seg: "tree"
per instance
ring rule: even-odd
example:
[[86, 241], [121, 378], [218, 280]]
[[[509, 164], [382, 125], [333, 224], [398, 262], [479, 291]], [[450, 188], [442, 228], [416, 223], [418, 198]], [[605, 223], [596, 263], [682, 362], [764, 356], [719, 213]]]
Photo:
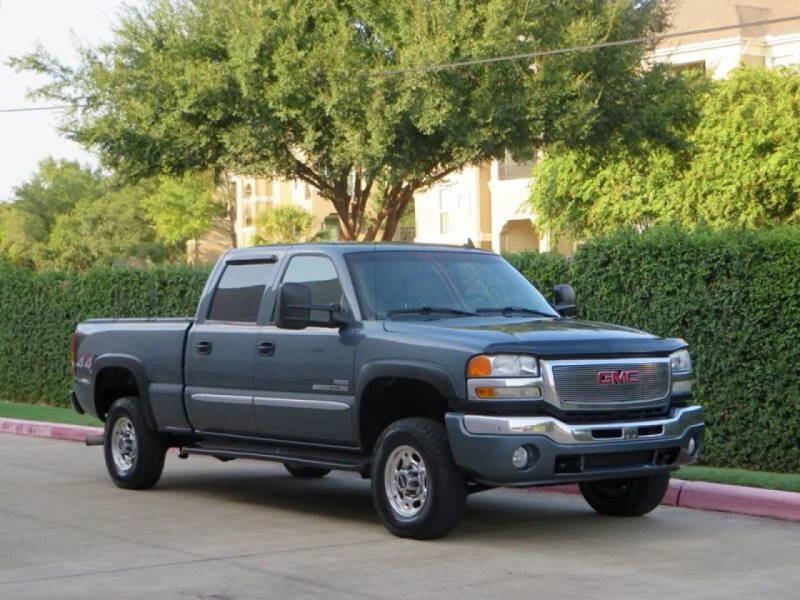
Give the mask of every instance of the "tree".
[[274, 208], [270, 208], [257, 216], [255, 221], [256, 231], [253, 241], [258, 244], [295, 243], [305, 241], [310, 234], [313, 222], [313, 215], [303, 208], [291, 205], [283, 205]]
[[0, 216], [0, 253], [17, 264], [29, 266], [33, 264], [33, 256], [36, 245], [46, 241], [59, 215], [69, 211], [81, 201], [90, 201], [99, 197], [103, 192], [104, 179], [101, 173], [88, 167], [81, 166], [78, 162], [48, 158], [40, 162], [38, 169], [30, 179], [14, 189], [13, 197]]
[[569, 148], [600, 144], [612, 136], [670, 138], [660, 125], [669, 106], [653, 110], [651, 100], [672, 77], [664, 67], [641, 67], [651, 43], [446, 69], [404, 71], [422, 66], [652, 35], [665, 27], [669, 2], [654, 0], [438, 0], [430, 3], [413, 0], [148, 0], [141, 9], [129, 8], [109, 45], [83, 49], [81, 65], [74, 69], [59, 63], [41, 49], [12, 63], [49, 76], [51, 81], [37, 95], [71, 104], [60, 127], [68, 136], [97, 151], [105, 163], [130, 180], [209, 169], [222, 184], [228, 172], [305, 180], [334, 205], [344, 239], [391, 239], [414, 194], [466, 165], [501, 157], [508, 148], [519, 160], [556, 141]]
[[80, 200], [71, 211], [57, 215], [52, 231], [46, 242], [36, 246], [34, 260], [37, 269], [72, 271], [85, 270], [97, 265], [107, 266], [118, 265], [138, 265], [164, 261], [168, 257], [167, 248], [157, 240], [155, 229], [147, 219], [142, 200], [144, 196], [140, 188], [130, 186], [123, 189], [107, 192], [101, 198]]
[[232, 229], [232, 223], [227, 223], [227, 210], [225, 192], [216, 189], [213, 179], [210, 175], [193, 173], [178, 177], [161, 176], [153, 193], [144, 198], [143, 206], [149, 219], [155, 228], [157, 236], [161, 241], [170, 246], [185, 246], [187, 241], [197, 239], [221, 222], [229, 225], [226, 229]]
[[694, 81], [691, 94], [696, 108], [694, 115], [674, 123], [675, 131], [686, 139], [684, 144], [672, 148], [647, 142], [631, 145], [611, 144], [599, 155], [568, 149], [551, 151], [534, 172], [536, 183], [532, 189], [532, 203], [540, 224], [554, 231], [565, 232], [576, 238], [587, 238], [627, 226], [643, 227], [672, 224], [688, 229], [702, 226], [717, 229], [732, 227], [754, 228], [800, 221], [800, 69], [741, 68], [721, 82]]

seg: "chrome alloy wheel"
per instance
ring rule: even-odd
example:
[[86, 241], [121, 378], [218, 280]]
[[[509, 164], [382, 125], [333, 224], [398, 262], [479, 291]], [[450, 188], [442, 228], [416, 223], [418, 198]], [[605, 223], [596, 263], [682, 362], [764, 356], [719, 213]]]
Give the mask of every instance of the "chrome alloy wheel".
[[114, 424], [111, 435], [111, 447], [112, 455], [117, 472], [121, 475], [124, 475], [134, 467], [138, 449], [135, 429], [131, 420], [127, 417], [122, 416]]
[[425, 463], [420, 453], [412, 447], [407, 445], [402, 445], [393, 450], [387, 460], [384, 471], [385, 492], [392, 508], [399, 516], [406, 518], [414, 517], [423, 510], [429, 493], [427, 470]]

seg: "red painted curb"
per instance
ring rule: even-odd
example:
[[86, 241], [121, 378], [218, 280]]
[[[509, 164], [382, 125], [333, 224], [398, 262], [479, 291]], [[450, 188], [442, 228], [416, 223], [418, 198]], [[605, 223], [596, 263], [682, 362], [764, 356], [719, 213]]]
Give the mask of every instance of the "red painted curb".
[[[796, 522], [800, 522], [800, 493], [740, 486], [672, 479], [662, 504], [671, 506], [772, 518]], [[580, 494], [578, 485], [565, 485], [530, 488], [526, 491], [537, 492], [571, 494]]]
[[88, 436], [103, 434], [103, 428], [67, 424], [32, 421], [0, 417], [0, 433], [9, 433], [19, 435], [84, 442]]
[[704, 482], [685, 481], [680, 494], [680, 507], [743, 514], [764, 517], [769, 517], [789, 521], [800, 522], [800, 493]]

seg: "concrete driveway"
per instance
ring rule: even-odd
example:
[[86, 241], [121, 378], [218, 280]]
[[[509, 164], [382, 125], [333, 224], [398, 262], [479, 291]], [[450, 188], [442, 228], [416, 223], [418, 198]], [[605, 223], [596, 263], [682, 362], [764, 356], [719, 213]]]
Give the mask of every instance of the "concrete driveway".
[[139, 492], [119, 490], [106, 477], [101, 450], [73, 443], [0, 434], [0, 599], [45, 598], [195, 598], [209, 600], [258, 598], [515, 598], [561, 600], [595, 598], [800, 598], [800, 524], [664, 507], [639, 520], [596, 516], [579, 497], [501, 490], [471, 496], [465, 521], [448, 537], [431, 543], [402, 540], [387, 534], [374, 516], [367, 482], [352, 474], [333, 474], [322, 480], [294, 480], [279, 465], [243, 460], [225, 464], [203, 456], [181, 461], [171, 452], [161, 482], [153, 491]]

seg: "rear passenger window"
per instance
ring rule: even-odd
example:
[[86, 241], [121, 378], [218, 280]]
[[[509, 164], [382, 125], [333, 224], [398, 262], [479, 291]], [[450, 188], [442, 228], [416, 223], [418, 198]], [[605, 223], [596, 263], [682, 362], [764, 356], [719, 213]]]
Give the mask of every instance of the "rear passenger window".
[[208, 317], [209, 320], [223, 321], [243, 323], [256, 323], [259, 308], [266, 286], [271, 284], [275, 270], [275, 263], [227, 264], [214, 295]]

